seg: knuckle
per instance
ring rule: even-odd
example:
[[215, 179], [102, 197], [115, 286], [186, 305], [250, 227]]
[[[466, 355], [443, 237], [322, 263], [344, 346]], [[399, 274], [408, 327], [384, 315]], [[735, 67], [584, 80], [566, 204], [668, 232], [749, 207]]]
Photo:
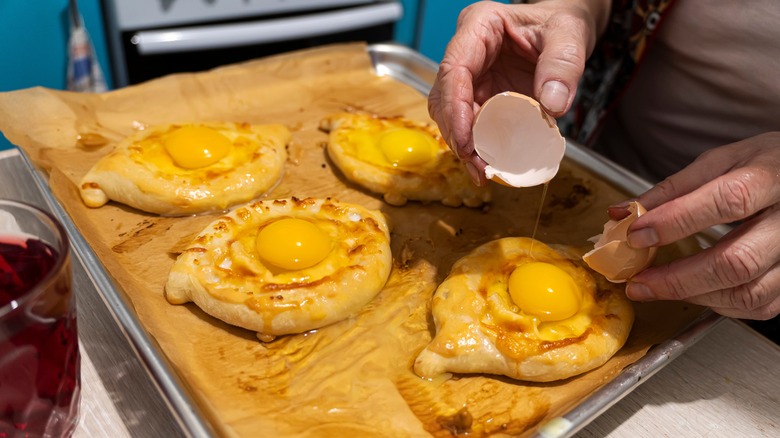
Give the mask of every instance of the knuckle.
[[737, 285], [746, 283], [756, 278], [762, 273], [763, 267], [763, 258], [760, 252], [753, 243], [745, 241], [735, 241], [724, 251], [716, 258], [713, 273], [717, 280], [723, 285]]
[[715, 148], [713, 149], [708, 149], [699, 154], [695, 161], [702, 161], [706, 162], [723, 153], [724, 153], [724, 149]]
[[576, 44], [567, 44], [562, 47], [560, 52], [558, 52], [557, 56], [559, 60], [563, 63], [567, 64], [578, 69], [584, 68], [585, 60], [584, 54]]
[[[587, 55], [585, 48], [580, 42], [582, 39], [580, 34], [583, 27], [583, 21], [570, 15], [559, 14], [550, 18], [544, 25], [545, 33], [549, 32], [552, 33], [554, 29], [565, 29], [569, 36], [564, 43], [562, 40], [559, 45], [556, 46], [554, 51], [543, 51], [543, 53], [552, 52], [548, 54], [558, 62], [570, 68], [580, 70], [584, 69]], [[578, 37], [574, 38], [575, 34]]]
[[674, 228], [679, 235], [675, 236], [664, 236], [666, 237], [665, 241], [677, 240], [675, 239], [692, 234], [699, 230], [699, 226], [695, 211], [689, 210], [683, 210], [672, 217]]
[[681, 278], [675, 275], [665, 275], [664, 278], [665, 297], [672, 300], [681, 300], [687, 298], [685, 283], [683, 282]]
[[758, 283], [750, 284], [741, 285], [733, 289], [732, 293], [728, 294], [729, 300], [729, 305], [733, 308], [743, 309], [753, 311], [759, 309], [763, 304], [763, 298], [766, 297], [766, 290]]
[[437, 82], [448, 79], [449, 76], [453, 75], [458, 68], [463, 68], [463, 66], [458, 62], [457, 58], [453, 58], [451, 54], [448, 57], [446, 53], [439, 65], [439, 68], [437, 74]]
[[458, 22], [462, 21], [472, 14], [479, 14], [484, 8], [484, 2], [476, 2], [470, 4], [463, 8], [459, 14], [458, 18]]
[[[657, 220], [668, 225], [663, 227], [665, 234], [662, 238], [662, 242], [669, 243], [675, 240], [694, 233], [701, 229], [700, 220], [700, 211], [695, 209], [682, 208], [671, 210], [665, 210]], [[678, 189], [673, 178], [667, 178], [656, 185], [653, 189], [652, 199], [660, 200], [667, 199], [676, 199], [679, 195]]]
[[466, 20], [473, 20], [477, 22], [483, 20], [486, 16], [495, 15], [496, 10], [500, 8], [502, 5], [491, 2], [473, 2], [462, 9], [458, 16], [457, 23], [459, 24]]
[[736, 178], [730, 178], [721, 182], [717, 187], [715, 194], [716, 199], [714, 204], [720, 218], [727, 222], [743, 219], [754, 212], [754, 198], [752, 194], [754, 192], [751, 188], [753, 177], [753, 173], [745, 173]]
[[655, 193], [658, 198], [663, 199], [671, 199], [677, 196], [677, 188], [673, 178], [666, 178], [659, 183], [652, 189]]

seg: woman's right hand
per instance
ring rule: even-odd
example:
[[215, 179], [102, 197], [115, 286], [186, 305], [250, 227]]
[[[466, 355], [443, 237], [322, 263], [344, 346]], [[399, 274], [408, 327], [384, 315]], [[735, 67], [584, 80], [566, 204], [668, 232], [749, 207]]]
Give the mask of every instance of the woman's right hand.
[[610, 4], [610, 0], [549, 0], [534, 4], [508, 5], [491, 2], [477, 2], [465, 8], [460, 14], [456, 32], [448, 45], [428, 100], [429, 112], [438, 125], [445, 140], [466, 166], [474, 182], [479, 185], [485, 184], [484, 163], [474, 152], [472, 126], [476, 111], [490, 97], [504, 91], [515, 91], [534, 97], [551, 116], [560, 117], [570, 108], [586, 60], [593, 48], [600, 31], [606, 26]]

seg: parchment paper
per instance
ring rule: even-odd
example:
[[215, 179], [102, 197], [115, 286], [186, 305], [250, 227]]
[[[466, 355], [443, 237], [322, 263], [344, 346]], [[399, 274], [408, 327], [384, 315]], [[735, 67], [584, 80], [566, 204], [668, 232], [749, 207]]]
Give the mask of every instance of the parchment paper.
[[[51, 188], [115, 280], [118, 289], [128, 296], [141, 322], [180, 375], [218, 433], [227, 436], [375, 436], [526, 435], [545, 420], [563, 414], [644, 354], [650, 347], [672, 336], [701, 312], [700, 308], [673, 303], [636, 304], [636, 322], [626, 346], [607, 364], [582, 376], [550, 384], [530, 384], [487, 375], [456, 376], [429, 382], [416, 377], [411, 370], [413, 359], [433, 335], [428, 300], [454, 261], [481, 243], [503, 236], [531, 236], [541, 199], [541, 188], [516, 189], [492, 185], [494, 201], [484, 209], [450, 208], [435, 204], [412, 203], [397, 208], [347, 182], [330, 164], [322, 146], [328, 136], [317, 128], [321, 118], [350, 108], [429, 121], [425, 97], [406, 85], [374, 73], [363, 44], [345, 44], [307, 50], [226, 67], [199, 74], [179, 74], [99, 95], [75, 93], [36, 88], [0, 94], [0, 130], [50, 176]], [[229, 326], [201, 312], [195, 305], [173, 306], [164, 299], [163, 287], [177, 250], [218, 215], [159, 217], [113, 203], [95, 210], [83, 206], [76, 187], [84, 173], [120, 139], [142, 126], [191, 121], [227, 121], [288, 124], [294, 135], [283, 180], [267, 197], [333, 197], [384, 211], [393, 227], [392, 244], [395, 265], [387, 286], [360, 314], [323, 329], [262, 344], [251, 332]], [[566, 161], [560, 173], [550, 184], [536, 238], [546, 242], [588, 247], [588, 238], [601, 232], [607, 205], [627, 197], [602, 180]], [[662, 249], [661, 260], [697, 250], [694, 243]]]

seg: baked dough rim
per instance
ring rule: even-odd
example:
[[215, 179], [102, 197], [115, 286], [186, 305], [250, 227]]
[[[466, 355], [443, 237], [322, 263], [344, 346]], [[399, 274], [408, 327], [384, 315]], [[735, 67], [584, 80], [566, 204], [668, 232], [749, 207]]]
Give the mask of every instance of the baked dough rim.
[[[341, 113], [328, 116], [320, 122], [320, 129], [329, 133], [326, 149], [329, 157], [348, 180], [382, 196], [389, 205], [402, 206], [409, 201], [440, 202], [444, 205], [454, 207], [464, 205], [468, 207], [479, 207], [491, 200], [489, 188], [474, 185], [458, 160], [441, 138], [439, 131], [431, 125], [402, 117], [381, 117], [376, 115], [357, 113]], [[395, 121], [408, 128], [422, 130], [435, 138], [440, 147], [437, 157], [438, 162], [436, 167], [422, 174], [407, 170], [390, 168], [363, 161], [350, 154], [338, 139], [342, 130], [353, 128], [360, 118], [368, 118], [389, 124]]]
[[[287, 156], [286, 147], [291, 139], [291, 133], [284, 125], [278, 124], [251, 125], [246, 123], [228, 122], [194, 122], [158, 125], [136, 132], [122, 139], [110, 153], [99, 159], [84, 176], [78, 186], [84, 204], [93, 208], [101, 207], [111, 200], [146, 212], [169, 216], [187, 215], [224, 210], [232, 206], [255, 199], [274, 187], [282, 177]], [[257, 137], [263, 132], [270, 130], [272, 135], [258, 137], [259, 149], [263, 152], [252, 154], [256, 158], [232, 169], [223, 178], [204, 184], [192, 184], [189, 176], [164, 174], [162, 178], [149, 168], [139, 164], [130, 157], [130, 148], [139, 141], [168, 130], [175, 126], [184, 126], [189, 124], [241, 132], [248, 130]], [[249, 173], [253, 178], [244, 178]]]
[[[292, 198], [258, 201], [236, 209], [212, 222], [183, 250], [172, 267], [165, 288], [166, 299], [173, 304], [193, 302], [206, 313], [229, 324], [257, 332], [260, 339], [287, 334], [300, 333], [325, 326], [344, 319], [355, 313], [374, 298], [384, 286], [392, 268], [389, 228], [383, 214], [354, 204], [344, 203], [330, 199]], [[279, 291], [254, 291], [257, 301], [252, 301], [253, 311], [248, 305], [249, 299], [243, 303], [227, 303], [211, 292], [203, 279], [203, 270], [192, 271], [191, 266], [213, 268], [211, 260], [214, 248], [224, 249], [219, 245], [210, 245], [214, 240], [229, 239], [244, 226], [258, 226], [283, 217], [306, 218], [324, 209], [340, 212], [340, 216], [369, 232], [370, 239], [360, 238], [350, 246], [355, 252], [350, 265], [331, 275], [331, 281], [323, 282], [312, 281], [313, 286], [292, 287], [283, 284]], [[306, 304], [280, 312], [276, 309], [295, 301]], [[373, 262], [376, 269], [364, 269]]]
[[[516, 243], [533, 241], [525, 237], [507, 237], [490, 241], [476, 248], [455, 263], [450, 273], [435, 291], [431, 307], [436, 331], [434, 338], [417, 356], [414, 363], [415, 373], [426, 378], [432, 378], [448, 372], [461, 374], [478, 373], [503, 375], [517, 380], [544, 382], [560, 380], [579, 375], [603, 365], [622, 348], [627, 339], [634, 321], [633, 307], [618, 286], [606, 281], [595, 281], [595, 275], [575, 258], [558, 251], [554, 247], [565, 249], [562, 245], [549, 246], [537, 241], [534, 253], [537, 258], [540, 248], [549, 248], [547, 256], [575, 263], [576, 268], [587, 272], [594, 277], [594, 287], [599, 287], [597, 301], [604, 302], [604, 306], [595, 306], [597, 312], [591, 315], [592, 323], [578, 342], [565, 343], [522, 358], [507, 357], [498, 349], [495, 334], [482, 328], [482, 312], [487, 305], [487, 300], [479, 294], [456, 287], [450, 287], [456, 275], [463, 275], [460, 268], [467, 265], [479, 254], [505, 251], [504, 247]], [[446, 301], [442, 296], [449, 293], [464, 293], [471, 296], [472, 301], [457, 307], [463, 312], [458, 316], [478, 323], [476, 329], [469, 333], [476, 341], [476, 347], [465, 353], [442, 354], [429, 348], [442, 332], [454, 332], [446, 327], [446, 309], [438, 304]], [[579, 358], [578, 362], [573, 362], [573, 358]], [[522, 249], [528, 246], [519, 245]]]

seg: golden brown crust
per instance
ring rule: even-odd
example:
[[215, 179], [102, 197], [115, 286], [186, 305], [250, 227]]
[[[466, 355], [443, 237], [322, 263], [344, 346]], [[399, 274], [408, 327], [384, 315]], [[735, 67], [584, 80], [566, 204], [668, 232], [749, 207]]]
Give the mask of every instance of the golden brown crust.
[[111, 200], [148, 212], [166, 215], [183, 215], [222, 210], [234, 205], [254, 199], [270, 189], [281, 177], [287, 156], [285, 147], [292, 137], [289, 130], [282, 125], [251, 125], [243, 123], [197, 123], [217, 130], [228, 138], [233, 144], [231, 154], [214, 164], [203, 168], [189, 170], [169, 165], [164, 166], [146, 157], [150, 149], [159, 149], [163, 136], [182, 125], [162, 125], [139, 131], [123, 139], [114, 150], [97, 162], [83, 178], [80, 185], [80, 194], [85, 204], [90, 207], [99, 207]]
[[[381, 117], [373, 115], [356, 113], [343, 113], [333, 115], [321, 121], [320, 128], [329, 133], [327, 151], [330, 158], [341, 171], [347, 179], [383, 196], [385, 201], [392, 205], [404, 205], [408, 200], [428, 202], [441, 202], [445, 205], [455, 207], [463, 205], [470, 207], [478, 207], [490, 200], [490, 193], [487, 187], [478, 187], [473, 184], [465, 170], [456, 157], [449, 149], [436, 128], [430, 125], [400, 117]], [[400, 169], [367, 162], [359, 159], [352, 153], [348, 138], [351, 131], [358, 130], [378, 132], [397, 127], [418, 130], [433, 138], [438, 146], [437, 156], [431, 163], [416, 169]]]
[[[421, 376], [431, 378], [446, 372], [499, 374], [521, 380], [544, 382], [563, 379], [586, 372], [603, 364], [622, 347], [633, 323], [633, 309], [620, 287], [604, 281], [597, 283], [589, 271], [576, 262], [577, 256], [569, 257], [542, 243], [528, 238], [517, 237], [499, 239], [482, 245], [455, 263], [449, 275], [436, 291], [431, 306], [437, 333], [430, 344], [420, 353], [415, 362], [415, 372]], [[564, 321], [542, 323], [514, 308], [505, 286], [506, 279], [518, 262], [530, 258], [533, 243], [533, 260], [552, 263], [569, 273], [583, 292], [584, 298], [580, 313]], [[550, 328], [566, 336], [549, 336]]]
[[[230, 324], [252, 330], [265, 337], [302, 332], [327, 325], [345, 318], [354, 313], [371, 300], [383, 287], [389, 275], [392, 264], [388, 227], [382, 214], [359, 206], [326, 199], [305, 199], [290, 198], [255, 202], [239, 208], [210, 224], [180, 255], [171, 269], [165, 291], [167, 300], [175, 305], [192, 301], [207, 313]], [[288, 217], [305, 219], [314, 222], [330, 235], [336, 246], [327, 258], [316, 265], [299, 271], [280, 272], [264, 264], [255, 254], [254, 241], [259, 229], [275, 220]]]

